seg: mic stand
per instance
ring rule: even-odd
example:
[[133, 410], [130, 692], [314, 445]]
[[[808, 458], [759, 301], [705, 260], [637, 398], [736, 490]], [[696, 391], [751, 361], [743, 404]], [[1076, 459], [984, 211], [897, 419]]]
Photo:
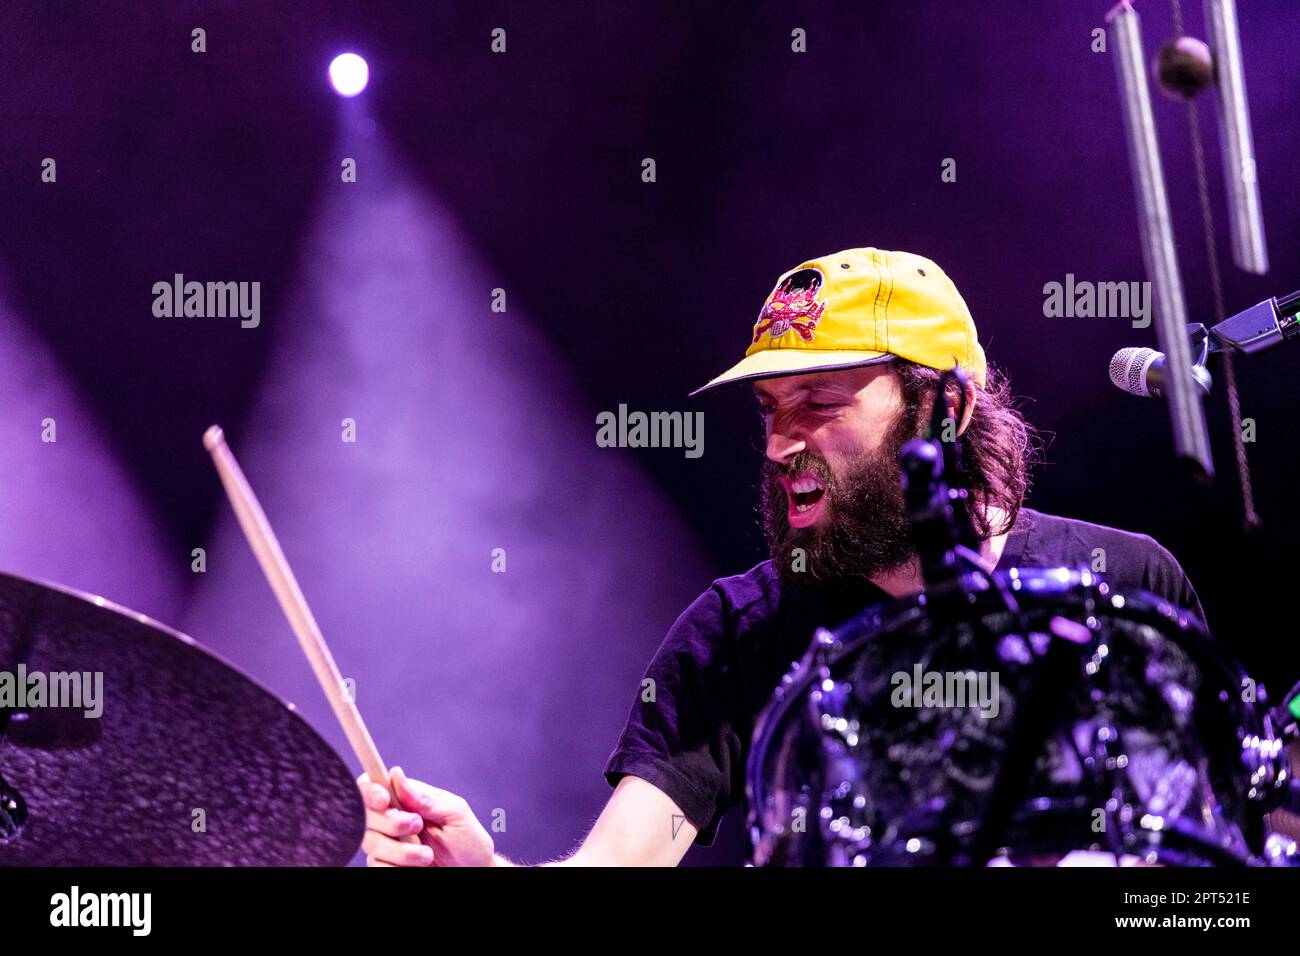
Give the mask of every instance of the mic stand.
[[[977, 592], [996, 590], [1007, 610], [1013, 615], [1025, 640], [1029, 636], [1029, 623], [1010, 591], [978, 563], [979, 542], [970, 513], [971, 499], [967, 490], [958, 486], [961, 480], [961, 445], [956, 433], [950, 442], [940, 439], [947, 412], [946, 396], [949, 384], [955, 381], [962, 399], [955, 421], [965, 418], [967, 377], [958, 365], [944, 374], [937, 387], [928, 435], [906, 442], [900, 453], [906, 504], [923, 579], [922, 600], [931, 623], [962, 620]], [[1035, 657], [1028, 696], [1011, 721], [1007, 748], [992, 784], [984, 812], [976, 831], [959, 839], [964, 848], [954, 859], [960, 865], [980, 865], [990, 859], [1010, 825], [1042, 742], [1042, 727], [1049, 725], [1065, 698], [1074, 658], [1054, 645]]]
[[926, 436], [912, 439], [901, 448], [899, 457], [906, 507], [911, 527], [914, 546], [920, 562], [925, 601], [932, 612], [943, 616], [964, 604], [966, 595], [979, 588], [974, 579], [986, 577], [976, 560], [979, 544], [969, 512], [969, 496], [967, 490], [958, 487], [961, 463], [960, 441], [955, 434], [950, 442], [940, 440], [947, 416], [946, 396], [949, 383], [956, 382], [962, 400], [956, 419], [959, 423], [965, 414], [967, 377], [958, 365], [943, 374], [936, 389], [930, 425]]

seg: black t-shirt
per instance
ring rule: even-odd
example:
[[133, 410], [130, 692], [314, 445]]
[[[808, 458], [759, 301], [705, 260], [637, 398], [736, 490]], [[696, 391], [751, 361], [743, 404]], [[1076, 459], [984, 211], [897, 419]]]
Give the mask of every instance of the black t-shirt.
[[[645, 701], [639, 692], [620, 739], [604, 770], [611, 786], [626, 774], [643, 778], [667, 794], [699, 830], [696, 843], [711, 845], [724, 812], [744, 799], [745, 766], [755, 719], [784, 675], [809, 647], [815, 627], [834, 627], [869, 606], [890, 600], [886, 593], [868, 582], [852, 592], [815, 598], [797, 589], [783, 588], [771, 561], [762, 562], [747, 573], [717, 580], [680, 615], [656, 653], [644, 675], [654, 680], [654, 701]], [[1205, 618], [1188, 578], [1172, 555], [1151, 537], [1022, 508], [1007, 540], [997, 567], [1094, 567], [1095, 548], [1104, 549], [1104, 576], [1119, 591], [1142, 589]]]

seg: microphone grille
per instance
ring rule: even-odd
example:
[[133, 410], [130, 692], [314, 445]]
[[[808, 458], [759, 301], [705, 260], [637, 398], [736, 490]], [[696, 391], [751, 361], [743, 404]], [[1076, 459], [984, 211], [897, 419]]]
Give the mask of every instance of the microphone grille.
[[1142, 382], [1143, 372], [1151, 357], [1156, 355], [1155, 351], [1146, 347], [1125, 347], [1116, 352], [1112, 358], [1109, 367], [1109, 378], [1117, 388], [1134, 395], [1144, 397], [1149, 394]]

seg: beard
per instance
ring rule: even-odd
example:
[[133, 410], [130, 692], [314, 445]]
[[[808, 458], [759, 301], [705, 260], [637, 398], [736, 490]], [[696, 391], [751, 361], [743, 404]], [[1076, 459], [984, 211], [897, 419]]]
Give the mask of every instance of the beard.
[[[799, 452], [783, 465], [765, 460], [760, 505], [763, 527], [774, 565], [783, 583], [810, 589], [823, 589], [859, 586], [875, 575], [901, 567], [916, 556], [897, 457], [902, 445], [917, 433], [912, 422], [903, 417], [878, 452], [860, 454], [847, 462], [837, 477], [824, 458], [812, 452]], [[809, 472], [822, 484], [825, 514], [816, 525], [792, 529], [788, 519], [788, 497], [779, 480], [782, 475], [795, 476]]]

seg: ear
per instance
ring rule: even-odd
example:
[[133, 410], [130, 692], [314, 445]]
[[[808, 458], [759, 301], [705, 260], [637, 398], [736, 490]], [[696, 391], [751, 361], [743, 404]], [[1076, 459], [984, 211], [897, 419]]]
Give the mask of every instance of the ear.
[[[965, 389], [965, 410], [956, 433], [960, 435], [964, 433], [969, 425], [972, 417], [977, 398], [977, 393], [974, 383], [968, 380]], [[956, 417], [958, 406], [956, 395], [949, 391], [945, 396], [947, 404], [947, 417], [952, 418]]]

